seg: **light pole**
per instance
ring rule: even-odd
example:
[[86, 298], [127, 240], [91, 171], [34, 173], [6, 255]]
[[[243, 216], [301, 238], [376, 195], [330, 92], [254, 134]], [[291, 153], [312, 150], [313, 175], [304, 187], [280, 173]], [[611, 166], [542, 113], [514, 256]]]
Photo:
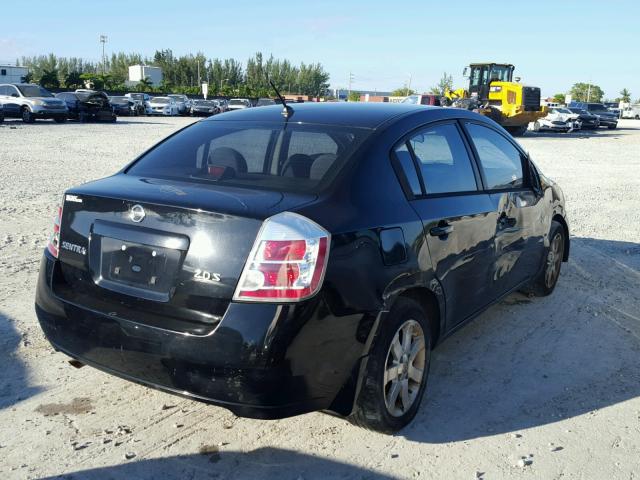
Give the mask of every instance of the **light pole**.
[[102, 64], [103, 76], [104, 76], [106, 72], [105, 51], [105, 44], [109, 38], [105, 35], [100, 35], [99, 40], [102, 44]]
[[220, 92], [222, 95], [223, 81], [225, 82], [229, 80], [228, 78], [222, 79], [221, 77], [220, 82]]
[[347, 101], [349, 101], [351, 94], [352, 83], [354, 80], [354, 74], [351, 72], [349, 72], [348, 85], [348, 92]]

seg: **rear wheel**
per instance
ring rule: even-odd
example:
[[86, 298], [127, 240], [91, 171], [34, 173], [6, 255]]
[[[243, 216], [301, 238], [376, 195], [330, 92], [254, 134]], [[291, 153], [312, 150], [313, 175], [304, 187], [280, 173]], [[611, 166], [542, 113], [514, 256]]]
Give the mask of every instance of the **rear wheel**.
[[526, 293], [531, 293], [537, 296], [546, 296], [551, 294], [555, 288], [560, 274], [561, 266], [564, 256], [566, 241], [564, 230], [560, 222], [552, 221], [549, 238], [550, 243], [546, 255], [544, 268], [532, 283], [525, 290]]
[[349, 419], [355, 424], [365, 428], [385, 433], [392, 433], [406, 426], [415, 416], [420, 404], [426, 385], [430, 363], [431, 341], [429, 323], [423, 310], [417, 302], [408, 298], [400, 298], [396, 302], [380, 332], [369, 358], [361, 390], [356, 402], [355, 410]]
[[28, 107], [23, 107], [22, 110], [22, 119], [24, 123], [33, 123], [35, 122], [35, 118], [33, 114]]

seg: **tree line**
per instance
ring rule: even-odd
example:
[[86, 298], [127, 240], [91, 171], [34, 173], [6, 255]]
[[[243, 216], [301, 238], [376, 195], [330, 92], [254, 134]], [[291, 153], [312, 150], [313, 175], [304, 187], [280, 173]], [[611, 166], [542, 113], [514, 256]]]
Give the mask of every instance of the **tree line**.
[[210, 94], [248, 96], [253, 97], [274, 96], [274, 92], [268, 83], [267, 78], [271, 79], [280, 92], [316, 96], [323, 96], [329, 85], [329, 75], [320, 63], [294, 65], [286, 59], [277, 59], [272, 56], [265, 58], [260, 51], [243, 64], [236, 59], [208, 58], [202, 53], [175, 56], [170, 49], [156, 51], [152, 57], [146, 57], [136, 53], [113, 53], [105, 58], [105, 62], [94, 62], [75, 57], [59, 57], [53, 54], [28, 57], [22, 57], [17, 64], [29, 68], [27, 81], [36, 82], [46, 88], [80, 88], [89, 80], [95, 88], [118, 91], [131, 90], [126, 84], [129, 66], [139, 64], [162, 67], [163, 81], [160, 86], [152, 87], [148, 79], [144, 79], [132, 89], [147, 92], [197, 94], [201, 92], [201, 82], [208, 82]]

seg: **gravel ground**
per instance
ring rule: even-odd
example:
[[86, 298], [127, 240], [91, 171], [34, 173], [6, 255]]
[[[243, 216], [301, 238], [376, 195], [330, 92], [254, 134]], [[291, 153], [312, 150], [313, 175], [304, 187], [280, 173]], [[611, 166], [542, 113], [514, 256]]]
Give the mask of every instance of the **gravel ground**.
[[51, 215], [65, 188], [114, 172], [148, 146], [192, 120], [138, 118], [107, 125], [5, 122], [0, 128], [0, 306], [0, 359], [4, 370], [0, 378], [0, 478], [207, 478], [315, 479], [320, 478], [633, 479], [640, 475], [640, 136], [640, 121], [622, 121], [618, 130], [567, 134], [532, 134], [520, 140], [546, 174], [560, 182], [565, 192], [573, 236], [571, 256], [553, 296], [541, 299], [514, 294], [444, 342], [435, 351], [429, 389], [414, 424], [393, 437], [358, 429], [344, 420], [318, 413], [277, 421], [258, 421], [234, 417], [230, 412], [141, 387], [90, 368], [72, 369], [64, 355], [53, 352], [41, 333], [32, 307], [40, 255], [51, 226]]

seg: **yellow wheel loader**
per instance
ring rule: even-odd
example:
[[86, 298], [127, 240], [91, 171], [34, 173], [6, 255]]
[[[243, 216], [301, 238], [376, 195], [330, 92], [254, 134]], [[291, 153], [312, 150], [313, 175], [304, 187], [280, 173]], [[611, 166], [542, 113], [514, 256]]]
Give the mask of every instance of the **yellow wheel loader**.
[[528, 86], [519, 83], [519, 78], [513, 81], [514, 66], [510, 64], [484, 63], [474, 63], [464, 69], [463, 75], [469, 78], [469, 86], [467, 90], [462, 88], [452, 91], [446, 91], [442, 103], [446, 105], [471, 109], [491, 118], [501, 125], [513, 135], [520, 135], [524, 134], [529, 123], [547, 115], [547, 108], [540, 105], [541, 88]]

